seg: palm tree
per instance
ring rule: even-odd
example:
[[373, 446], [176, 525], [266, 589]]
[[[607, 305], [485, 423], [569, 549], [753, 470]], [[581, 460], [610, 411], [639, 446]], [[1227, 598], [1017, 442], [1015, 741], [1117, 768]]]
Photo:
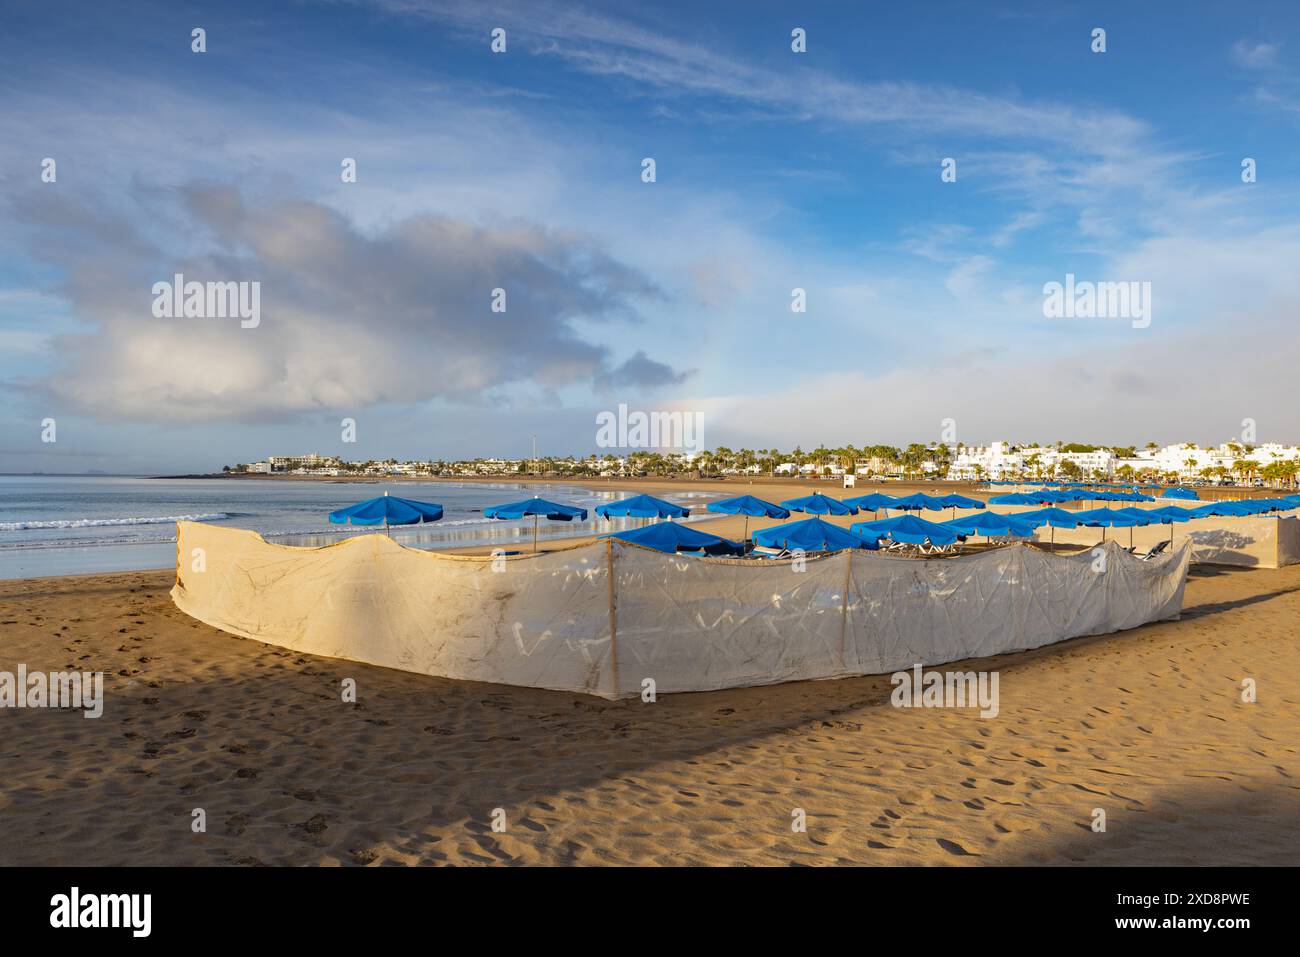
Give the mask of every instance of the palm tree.
[[1040, 453], [1035, 452], [1024, 459], [1024, 466], [1033, 471], [1036, 479], [1041, 479], [1042, 473], [1042, 462]]

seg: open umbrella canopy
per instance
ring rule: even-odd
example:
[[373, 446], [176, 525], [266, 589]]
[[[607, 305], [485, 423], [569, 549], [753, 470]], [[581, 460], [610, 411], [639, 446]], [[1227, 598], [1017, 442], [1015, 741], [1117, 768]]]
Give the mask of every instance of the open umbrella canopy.
[[1151, 502], [1156, 501], [1154, 497], [1134, 490], [1111, 493], [1113, 500], [1117, 501], [1140, 502]]
[[962, 535], [982, 535], [986, 537], [1012, 536], [1017, 537], [1033, 537], [1034, 527], [1020, 521], [1018, 516], [1004, 515], [986, 511], [976, 515], [951, 520], [941, 523]]
[[1088, 492], [1077, 489], [1045, 489], [1037, 497], [1037, 501], [1050, 504], [1055, 504], [1085, 500], [1090, 496]]
[[928, 495], [924, 493], [914, 493], [914, 494], [898, 498], [890, 508], [898, 510], [913, 511], [928, 510], [941, 511], [953, 506], [945, 503], [941, 498]]
[[1249, 514], [1256, 514], [1284, 510], [1290, 510], [1296, 506], [1288, 499], [1267, 498], [1269, 499], [1258, 499], [1246, 500], [1234, 503]]
[[843, 500], [843, 504], [851, 507], [855, 507], [861, 510], [874, 512], [893, 507], [899, 498], [884, 493], [874, 492], [864, 495], [850, 498]]
[[711, 502], [707, 506], [707, 511], [725, 514], [741, 515], [752, 517], [789, 518], [791, 514], [789, 510], [781, 506], [770, 503], [751, 495], [743, 495], [733, 498]]
[[1097, 508], [1097, 509], [1078, 511], [1073, 514], [1078, 524], [1093, 527], [1132, 527], [1142, 524], [1149, 524], [1145, 521], [1140, 521], [1130, 515], [1125, 514], [1126, 510], [1122, 509]]
[[1116, 493], [1107, 489], [1097, 489], [1095, 490], [1084, 490], [1086, 500], [1099, 501], [1116, 501]]
[[1196, 517], [1196, 510], [1170, 505], [1147, 510], [1147, 514], [1157, 518], [1163, 525], [1172, 522], [1184, 522]]
[[813, 518], [778, 525], [755, 532], [753, 538], [755, 545], [772, 548], [800, 549], [806, 552], [833, 551], [854, 548], [873, 549], [877, 547], [874, 543], [818, 518]]
[[672, 518], [689, 516], [691, 510], [651, 496], [642, 494], [595, 507], [596, 515], [606, 518], [617, 517], [652, 518]]
[[1199, 495], [1195, 490], [1179, 487], [1167, 488], [1161, 495], [1160, 498], [1176, 499], [1199, 500]]
[[817, 515], [848, 515], [857, 513], [858, 508], [847, 504], [818, 492], [810, 495], [781, 502], [781, 506], [796, 511]]
[[1052, 498], [1044, 498], [1044, 493], [1010, 493], [989, 498], [990, 505], [1032, 505], [1052, 501]]
[[957, 541], [960, 534], [946, 524], [933, 523], [912, 515], [906, 515], [873, 522], [860, 522], [852, 525], [849, 530], [867, 540], [876, 541], [882, 538], [888, 538], [894, 541], [915, 544], [948, 545]]
[[355, 505], [329, 513], [329, 521], [334, 524], [349, 524], [363, 526], [388, 525], [408, 525], [436, 521], [442, 518], [444, 510], [441, 505], [415, 501], [385, 494], [385, 495], [361, 502]]
[[588, 518], [586, 509], [557, 503], [535, 497], [515, 502], [486, 508], [482, 511], [485, 517], [504, 520], [518, 519], [529, 516], [537, 516], [556, 521], [571, 521], [575, 519], [583, 522]]
[[1076, 516], [1081, 513], [1053, 507], [1047, 507], [1034, 511], [1021, 513], [1010, 516], [1016, 521], [1034, 528], [1046, 525], [1056, 528], [1073, 529], [1080, 524]]
[[1114, 512], [1134, 519], [1138, 526], [1144, 526], [1155, 523], [1160, 523], [1159, 519], [1152, 516], [1151, 510], [1124, 507], [1112, 510]]
[[603, 536], [639, 545], [670, 554], [682, 551], [702, 551], [708, 554], [741, 555], [744, 547], [735, 542], [672, 522], [668, 521], [652, 524]]
[[1243, 503], [1226, 501], [1212, 503], [1193, 509], [1194, 518], [1215, 517], [1244, 517], [1253, 513], [1250, 509], [1243, 507]]
[[1292, 498], [1272, 498], [1255, 500], [1255, 503], [1261, 506], [1267, 506], [1266, 511], [1279, 511], [1295, 509], [1296, 505]]
[[967, 497], [956, 493], [952, 493], [938, 498], [946, 507], [961, 508], [986, 509], [986, 504], [982, 501]]

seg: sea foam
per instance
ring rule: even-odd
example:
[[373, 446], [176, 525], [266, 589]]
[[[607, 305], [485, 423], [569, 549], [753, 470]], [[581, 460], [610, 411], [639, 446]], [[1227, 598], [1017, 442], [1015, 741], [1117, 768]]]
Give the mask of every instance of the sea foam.
[[97, 519], [93, 518], [62, 520], [15, 522], [0, 523], [0, 531], [18, 531], [27, 530], [127, 526], [163, 524], [174, 523], [178, 521], [202, 521], [207, 522], [225, 519], [229, 517], [227, 513], [206, 513], [206, 514], [140, 517], [110, 518]]

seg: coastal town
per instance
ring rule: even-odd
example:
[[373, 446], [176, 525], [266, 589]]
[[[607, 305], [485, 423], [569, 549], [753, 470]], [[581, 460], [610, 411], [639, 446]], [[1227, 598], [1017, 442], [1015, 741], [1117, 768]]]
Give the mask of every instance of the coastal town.
[[547, 478], [700, 477], [758, 476], [844, 479], [846, 486], [862, 481], [937, 479], [973, 481], [1054, 480], [1098, 482], [1133, 482], [1194, 485], [1295, 487], [1300, 468], [1300, 446], [1275, 443], [1253, 444], [1231, 441], [1212, 446], [1182, 443], [1161, 446], [1152, 441], [1142, 448], [1059, 442], [1053, 445], [1021, 444], [999, 441], [983, 446], [912, 443], [904, 448], [881, 445], [791, 450], [718, 448], [697, 452], [642, 450], [613, 454], [515, 459], [495, 458], [407, 460], [353, 460], [322, 454], [274, 455], [256, 462], [223, 467], [223, 474], [355, 477], [503, 477], [538, 476]]

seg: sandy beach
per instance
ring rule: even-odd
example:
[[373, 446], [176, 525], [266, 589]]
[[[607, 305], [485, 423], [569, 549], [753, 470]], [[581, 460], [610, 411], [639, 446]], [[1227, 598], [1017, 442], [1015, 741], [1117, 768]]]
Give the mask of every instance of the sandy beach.
[[[285, 651], [218, 632], [178, 612], [168, 598], [171, 571], [0, 582], [0, 669], [103, 670], [107, 699], [101, 719], [52, 710], [0, 710], [6, 785], [0, 793], [0, 864], [268, 864], [291, 865], [475, 864], [820, 865], [833, 864], [1290, 864], [1300, 852], [1300, 743], [1299, 642], [1300, 568], [1242, 570], [1193, 566], [1181, 620], [982, 661], [1001, 672], [1001, 714], [989, 720], [970, 710], [906, 710], [890, 707], [888, 678], [871, 677], [661, 697], [655, 704], [444, 680]], [[359, 703], [343, 704], [338, 689], [343, 678], [356, 678]], [[1258, 702], [1242, 703], [1239, 682], [1249, 676], [1259, 684]], [[194, 809], [206, 812], [206, 834], [190, 830]], [[1089, 827], [1096, 807], [1107, 813], [1105, 834]], [[806, 834], [790, 829], [796, 808], [807, 813]], [[504, 834], [490, 829], [498, 807], [508, 823]]]

